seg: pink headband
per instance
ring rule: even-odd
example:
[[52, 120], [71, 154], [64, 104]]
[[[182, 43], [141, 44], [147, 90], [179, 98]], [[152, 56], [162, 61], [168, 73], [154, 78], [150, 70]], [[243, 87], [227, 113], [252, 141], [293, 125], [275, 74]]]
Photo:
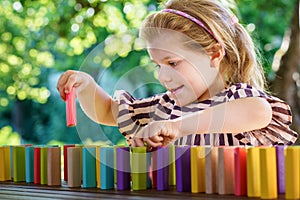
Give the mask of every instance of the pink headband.
[[178, 10], [170, 9], [163, 9], [162, 12], [167, 12], [179, 15], [194, 22], [204, 29], [207, 32], [217, 41], [218, 41], [215, 37], [213, 33], [204, 25], [204, 23], [192, 16], [184, 12]]

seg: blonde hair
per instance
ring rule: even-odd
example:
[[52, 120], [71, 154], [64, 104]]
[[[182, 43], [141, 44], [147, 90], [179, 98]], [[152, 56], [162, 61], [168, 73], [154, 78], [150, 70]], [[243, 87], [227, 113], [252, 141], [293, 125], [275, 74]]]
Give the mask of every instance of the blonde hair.
[[169, 0], [166, 4], [164, 8], [178, 10], [186, 13], [202, 21], [207, 28], [211, 31], [214, 37], [196, 23], [179, 15], [167, 12], [159, 12], [149, 15], [145, 20], [141, 28], [140, 33], [146, 40], [150, 41], [154, 35], [147, 33], [148, 28], [158, 28], [169, 29], [181, 32], [199, 44], [208, 52], [212, 50], [214, 46], [218, 43], [223, 47], [226, 53], [220, 64], [220, 72], [222, 75], [226, 86], [241, 82], [250, 84], [258, 89], [265, 90], [265, 81], [264, 72], [261, 63], [258, 58], [258, 52], [253, 43], [252, 39], [243, 26], [239, 23], [233, 23], [232, 18], [234, 15], [228, 10], [221, 6], [219, 1], [213, 0]]

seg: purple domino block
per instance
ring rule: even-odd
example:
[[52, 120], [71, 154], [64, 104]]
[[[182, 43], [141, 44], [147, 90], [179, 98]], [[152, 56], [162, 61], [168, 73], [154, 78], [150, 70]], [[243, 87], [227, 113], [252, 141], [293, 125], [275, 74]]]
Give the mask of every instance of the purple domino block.
[[119, 147], [117, 148], [116, 149], [116, 155], [117, 179], [117, 190], [130, 190], [130, 179], [131, 181], [130, 172], [130, 154], [129, 147]]
[[176, 146], [175, 149], [175, 154], [176, 162], [175, 160], [176, 170], [176, 188], [178, 192], [191, 192], [191, 172], [190, 167], [191, 169], [190, 162], [190, 146]]
[[285, 193], [285, 163], [284, 152], [285, 146], [276, 146], [276, 156], [277, 174], [277, 181], [278, 193], [281, 194]]
[[158, 147], [157, 152], [157, 190], [161, 190], [160, 191], [169, 189], [169, 148], [167, 147]]

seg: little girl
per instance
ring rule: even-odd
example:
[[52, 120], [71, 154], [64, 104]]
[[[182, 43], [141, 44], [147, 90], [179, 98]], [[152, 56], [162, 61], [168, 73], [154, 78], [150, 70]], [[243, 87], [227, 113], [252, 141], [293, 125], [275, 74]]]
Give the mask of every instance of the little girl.
[[170, 0], [166, 4], [164, 9], [147, 17], [140, 30], [140, 37], [146, 41], [148, 53], [152, 61], [156, 63], [161, 84], [167, 89], [166, 93], [143, 99], [136, 99], [124, 91], [117, 91], [115, 97], [111, 98], [88, 74], [82, 72], [69, 70], [62, 75], [58, 81], [57, 88], [63, 100], [68, 92], [75, 86], [80, 104], [83, 110], [90, 118], [98, 123], [109, 125], [118, 125], [121, 132], [127, 139], [129, 145], [155, 147], [172, 143], [176, 145], [251, 145], [255, 146], [264, 145], [293, 144], [297, 138], [297, 133], [290, 129], [291, 120], [291, 110], [285, 102], [264, 92], [265, 79], [262, 67], [258, 60], [252, 40], [246, 31], [233, 14], [224, 8], [216, 0]]

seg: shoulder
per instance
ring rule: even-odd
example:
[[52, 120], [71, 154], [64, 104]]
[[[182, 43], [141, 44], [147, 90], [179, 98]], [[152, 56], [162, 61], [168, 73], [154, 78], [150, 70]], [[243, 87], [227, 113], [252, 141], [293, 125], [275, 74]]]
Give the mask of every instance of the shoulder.
[[249, 97], [266, 97], [268, 96], [265, 92], [258, 89], [249, 84], [245, 83], [239, 83], [232, 85], [224, 90], [224, 92], [226, 96], [229, 100], [242, 98]]

